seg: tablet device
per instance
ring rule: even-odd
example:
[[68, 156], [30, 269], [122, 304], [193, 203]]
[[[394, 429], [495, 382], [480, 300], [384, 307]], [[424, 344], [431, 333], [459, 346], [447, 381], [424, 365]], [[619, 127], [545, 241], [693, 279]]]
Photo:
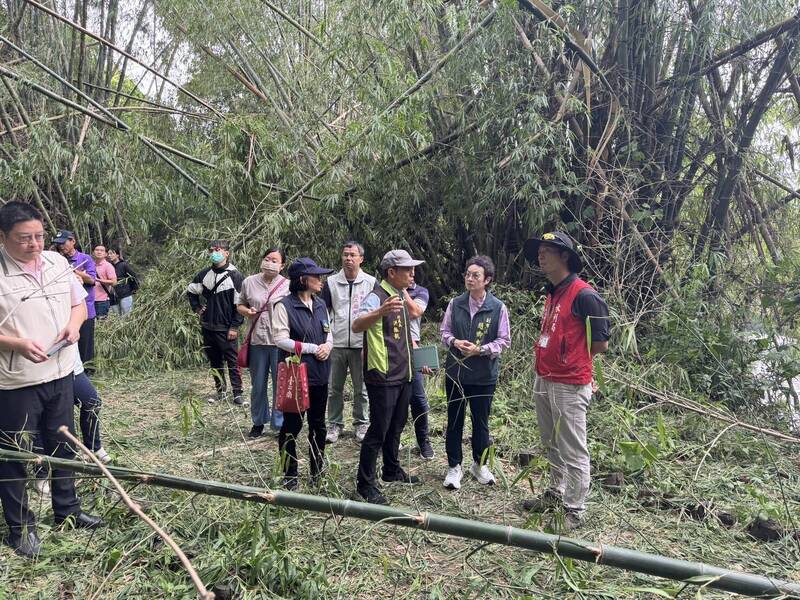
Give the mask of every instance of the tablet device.
[[436, 371], [440, 366], [438, 352], [436, 346], [432, 345], [430, 346], [424, 346], [413, 349], [413, 365], [415, 371], [421, 371], [424, 366]]
[[51, 347], [51, 348], [47, 350], [46, 354], [48, 358], [50, 358], [64, 347], [70, 343], [66, 339], [62, 339]]

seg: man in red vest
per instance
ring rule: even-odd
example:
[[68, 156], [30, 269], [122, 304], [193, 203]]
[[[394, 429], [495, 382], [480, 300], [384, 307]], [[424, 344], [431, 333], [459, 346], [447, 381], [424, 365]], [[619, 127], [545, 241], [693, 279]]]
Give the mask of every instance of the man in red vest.
[[[543, 313], [540, 336], [536, 344], [536, 376], [533, 391], [542, 443], [547, 452], [550, 469], [550, 485], [541, 497], [524, 501], [523, 508], [537, 513], [562, 506], [565, 512], [564, 524], [570, 530], [581, 526], [590, 480], [590, 462], [586, 433], [586, 416], [592, 393], [592, 357], [608, 349], [609, 330], [608, 307], [592, 287], [577, 276], [583, 265], [570, 238], [562, 232], [552, 232], [527, 241], [524, 248], [525, 256], [530, 263], [538, 265], [550, 282]], [[587, 342], [587, 330], [592, 339]]]

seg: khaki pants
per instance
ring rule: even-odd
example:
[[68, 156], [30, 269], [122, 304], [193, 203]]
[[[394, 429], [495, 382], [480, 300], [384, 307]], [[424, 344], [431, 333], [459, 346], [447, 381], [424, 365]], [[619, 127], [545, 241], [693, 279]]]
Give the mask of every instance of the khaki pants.
[[369, 401], [366, 389], [363, 383], [362, 350], [350, 348], [333, 348], [330, 357], [330, 371], [328, 409], [328, 423], [344, 426], [344, 411], [343, 392], [348, 371], [349, 370], [353, 386], [353, 420], [355, 424], [369, 423]]
[[550, 489], [561, 494], [565, 507], [583, 512], [590, 483], [590, 460], [587, 443], [586, 428], [586, 417], [592, 393], [590, 384], [581, 385], [558, 383], [546, 380], [537, 375], [535, 379], [533, 393], [542, 443], [547, 455], [550, 466]]

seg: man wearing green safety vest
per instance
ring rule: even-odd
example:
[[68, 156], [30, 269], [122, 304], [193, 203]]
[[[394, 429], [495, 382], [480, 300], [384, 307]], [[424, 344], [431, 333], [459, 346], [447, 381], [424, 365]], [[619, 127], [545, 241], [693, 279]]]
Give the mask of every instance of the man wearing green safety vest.
[[364, 378], [369, 398], [370, 426], [362, 443], [358, 470], [357, 491], [368, 503], [389, 504], [376, 485], [376, 466], [378, 453], [382, 450], [383, 458], [382, 481], [387, 482], [417, 483], [419, 478], [407, 474], [401, 467], [398, 456], [401, 433], [407, 420], [413, 378], [412, 351], [413, 346], [410, 333], [408, 311], [403, 298], [403, 291], [413, 282], [414, 268], [425, 261], [413, 259], [406, 250], [392, 250], [385, 254], [380, 265], [383, 279], [364, 300], [357, 316], [351, 327], [354, 333], [364, 332], [364, 356], [363, 360]]

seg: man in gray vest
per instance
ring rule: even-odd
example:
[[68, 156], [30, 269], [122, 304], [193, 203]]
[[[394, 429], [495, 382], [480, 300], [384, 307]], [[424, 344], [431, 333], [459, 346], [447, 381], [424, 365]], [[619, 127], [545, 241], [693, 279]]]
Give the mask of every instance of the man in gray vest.
[[342, 269], [327, 279], [321, 297], [328, 308], [333, 336], [333, 349], [330, 356], [330, 376], [328, 406], [328, 427], [326, 439], [327, 443], [336, 443], [344, 427], [344, 411], [343, 393], [348, 370], [353, 384], [353, 417], [356, 442], [362, 442], [369, 426], [369, 402], [363, 381], [362, 366], [362, 335], [353, 333], [351, 328], [362, 302], [375, 286], [375, 278], [362, 271], [360, 267], [364, 259], [364, 247], [356, 241], [348, 241], [343, 244], [342, 257]]

